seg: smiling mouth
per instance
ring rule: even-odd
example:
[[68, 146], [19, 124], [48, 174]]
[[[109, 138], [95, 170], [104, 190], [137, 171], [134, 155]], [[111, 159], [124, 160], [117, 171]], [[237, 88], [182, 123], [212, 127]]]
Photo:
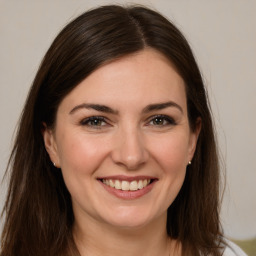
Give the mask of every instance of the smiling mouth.
[[105, 179], [101, 179], [101, 182], [110, 187], [118, 190], [127, 191], [135, 191], [140, 190], [146, 187], [154, 181], [151, 179], [144, 179], [128, 181], [124, 180]]
[[142, 197], [147, 194], [151, 191], [158, 180], [158, 178], [150, 176], [138, 176], [132, 177], [121, 175], [117, 175], [113, 176], [103, 177], [98, 177], [97, 180], [102, 184], [103, 188], [111, 194], [117, 197], [118, 198], [125, 200], [133, 200]]

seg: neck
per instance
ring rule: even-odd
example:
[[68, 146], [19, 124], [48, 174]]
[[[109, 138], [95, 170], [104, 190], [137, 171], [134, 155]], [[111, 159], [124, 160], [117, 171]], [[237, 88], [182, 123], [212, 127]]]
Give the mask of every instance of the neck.
[[166, 216], [163, 216], [151, 223], [142, 227], [130, 228], [126, 228], [114, 227], [105, 223], [98, 223], [92, 219], [82, 223], [75, 222], [73, 232], [75, 241], [81, 256], [101, 256], [99, 255], [112, 256], [120, 255], [127, 256], [151, 256], [160, 255], [164, 256], [175, 255], [180, 255], [174, 252], [177, 243], [169, 238], [166, 232]]

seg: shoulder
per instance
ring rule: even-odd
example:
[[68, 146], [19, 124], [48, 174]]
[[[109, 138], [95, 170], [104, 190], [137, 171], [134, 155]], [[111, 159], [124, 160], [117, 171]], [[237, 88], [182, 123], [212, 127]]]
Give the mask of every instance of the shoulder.
[[226, 240], [227, 245], [224, 251], [223, 256], [246, 256], [248, 255], [244, 252], [243, 252], [241, 248], [229, 240]]

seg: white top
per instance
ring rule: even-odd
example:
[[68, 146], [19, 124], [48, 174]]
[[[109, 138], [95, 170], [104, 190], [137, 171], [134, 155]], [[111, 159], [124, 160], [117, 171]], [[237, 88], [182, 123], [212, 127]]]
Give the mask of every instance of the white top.
[[224, 252], [223, 256], [246, 256], [248, 255], [244, 252], [243, 252], [241, 248], [229, 240], [227, 240], [228, 248], [227, 246]]

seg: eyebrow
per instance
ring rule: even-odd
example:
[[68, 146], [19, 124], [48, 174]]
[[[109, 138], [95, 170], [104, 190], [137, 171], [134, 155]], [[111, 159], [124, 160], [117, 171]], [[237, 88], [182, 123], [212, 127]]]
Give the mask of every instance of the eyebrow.
[[142, 113], [146, 113], [151, 112], [156, 110], [160, 110], [170, 107], [174, 107], [181, 111], [182, 114], [183, 112], [183, 110], [181, 106], [176, 103], [172, 101], [168, 101], [168, 102], [161, 103], [151, 104], [147, 106], [143, 109]]
[[89, 109], [93, 109], [97, 111], [106, 113], [115, 114], [117, 115], [118, 113], [118, 111], [114, 110], [111, 108], [107, 106], [98, 104], [88, 104], [85, 103], [78, 105], [73, 108], [70, 112], [69, 114], [72, 114], [79, 109], [85, 109], [83, 108]]
[[[105, 105], [97, 104], [88, 104], [84, 103], [74, 107], [70, 112], [69, 114], [73, 114], [75, 112], [80, 109], [93, 109], [100, 112], [106, 113], [113, 114], [117, 115], [119, 112]], [[183, 110], [181, 106], [174, 102], [170, 101], [168, 102], [152, 104], [151, 104], [145, 107], [142, 111], [142, 113], [148, 113], [153, 111], [160, 110], [170, 107], [174, 107], [181, 111], [182, 114], [183, 112]]]

